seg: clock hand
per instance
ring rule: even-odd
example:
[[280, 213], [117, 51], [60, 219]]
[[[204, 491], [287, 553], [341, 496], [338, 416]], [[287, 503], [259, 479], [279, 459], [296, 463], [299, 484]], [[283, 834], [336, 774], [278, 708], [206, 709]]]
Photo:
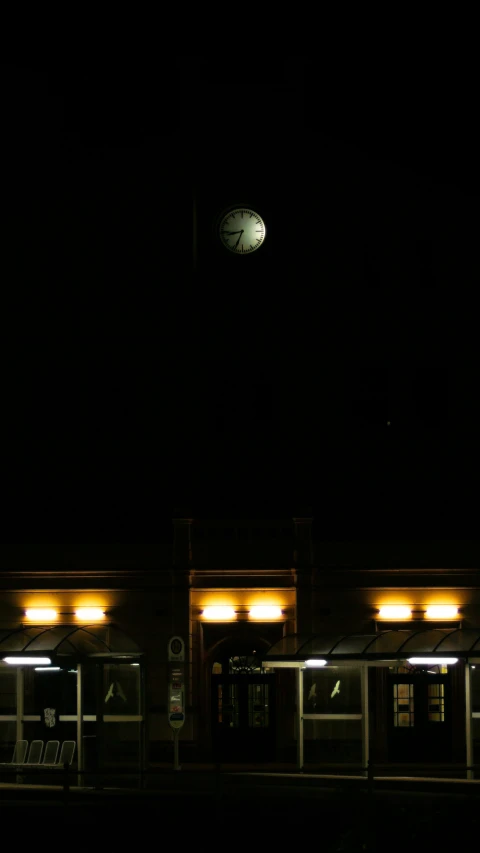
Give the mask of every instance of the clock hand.
[[236, 249], [238, 245], [242, 235], [244, 232], [244, 230], [242, 229], [235, 245], [235, 247]]
[[230, 235], [241, 233], [244, 233], [241, 231], [223, 231], [222, 233]]

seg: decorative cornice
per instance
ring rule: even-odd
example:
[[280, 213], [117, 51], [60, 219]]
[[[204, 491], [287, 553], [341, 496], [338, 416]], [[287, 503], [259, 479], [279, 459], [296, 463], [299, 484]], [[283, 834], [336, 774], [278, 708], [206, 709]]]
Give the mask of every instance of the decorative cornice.
[[293, 568], [280, 568], [276, 569], [266, 568], [252, 568], [213, 569], [193, 569], [189, 571], [192, 578], [221, 577], [253, 576], [254, 577], [294, 577], [296, 570]]
[[[54, 569], [4, 570], [0, 571], [0, 580], [5, 579], [45, 577], [64, 577], [95, 578], [106, 577], [110, 578], [125, 577], [153, 576], [158, 573], [177, 572], [178, 568], [171, 564], [164, 564], [154, 568], [134, 568], [128, 569], [112, 568], [90, 569], [84, 568]], [[445, 575], [478, 574], [480, 580], [480, 569], [476, 567], [459, 568], [443, 567], [427, 568], [423, 567], [409, 568], [372, 567], [354, 566], [317, 565], [303, 569], [315, 573], [319, 573], [324, 576], [336, 576], [348, 574], [363, 574], [378, 575], [382, 573], [405, 576], [409, 575], [416, 576], [423, 574], [428, 576]], [[246, 566], [236, 567], [227, 565], [223, 567], [214, 566], [197, 568], [191, 566], [190, 571], [196, 575], [215, 574], [277, 574], [290, 573], [297, 570], [293, 567], [284, 566], [278, 567]]]

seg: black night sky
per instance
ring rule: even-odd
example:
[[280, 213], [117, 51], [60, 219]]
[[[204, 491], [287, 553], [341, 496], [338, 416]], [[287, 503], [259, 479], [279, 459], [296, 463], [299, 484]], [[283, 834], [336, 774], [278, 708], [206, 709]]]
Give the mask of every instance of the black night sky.
[[[3, 66], [4, 141], [2, 207], [3, 472], [4, 538], [9, 541], [155, 541], [176, 506], [200, 515], [290, 516], [310, 506], [330, 538], [476, 538], [478, 465], [476, 412], [478, 348], [476, 294], [478, 286], [478, 144], [466, 88], [407, 86], [405, 81], [327, 78], [315, 64], [296, 57], [261, 67], [263, 84], [243, 96], [202, 57], [176, 56], [145, 70], [40, 66]], [[238, 202], [259, 209], [268, 225], [265, 246], [249, 258], [226, 257], [212, 237], [212, 223], [223, 208]], [[192, 203], [197, 205], [197, 268], [193, 270]]]

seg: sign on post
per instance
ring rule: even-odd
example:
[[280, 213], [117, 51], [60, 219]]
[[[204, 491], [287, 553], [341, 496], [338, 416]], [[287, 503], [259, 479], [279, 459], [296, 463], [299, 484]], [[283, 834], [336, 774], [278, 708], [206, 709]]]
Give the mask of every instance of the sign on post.
[[168, 704], [169, 724], [174, 729], [178, 729], [182, 727], [185, 721], [185, 690], [183, 666], [175, 668], [170, 667], [170, 674]]
[[183, 640], [180, 636], [172, 636], [168, 642], [168, 661], [170, 662], [175, 661], [184, 662], [185, 658], [185, 644]]
[[174, 769], [179, 770], [178, 749], [178, 739], [179, 729], [184, 725], [185, 719], [185, 644], [182, 638], [178, 636], [174, 636], [169, 639], [167, 648], [168, 654], [168, 701], [167, 708], [169, 725], [173, 729], [174, 735]]

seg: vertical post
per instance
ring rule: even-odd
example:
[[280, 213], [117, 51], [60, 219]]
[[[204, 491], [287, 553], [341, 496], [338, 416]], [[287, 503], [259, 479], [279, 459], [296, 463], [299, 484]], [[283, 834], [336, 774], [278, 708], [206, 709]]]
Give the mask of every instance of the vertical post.
[[145, 700], [146, 694], [146, 687], [145, 668], [142, 661], [140, 664], [140, 700], [139, 705], [142, 718], [140, 725], [140, 786], [142, 789], [146, 787], [147, 750], [147, 733], [146, 728], [147, 724], [146, 717], [146, 704]]
[[98, 790], [103, 790], [103, 776], [100, 775], [104, 769], [105, 763], [105, 746], [104, 729], [105, 725], [104, 716], [104, 702], [105, 676], [104, 663], [95, 664], [96, 700], [96, 714], [95, 737], [95, 765], [93, 769], [94, 781], [94, 787]]
[[69, 804], [70, 783], [69, 774], [69, 766], [68, 762], [65, 762], [63, 768], [63, 803], [65, 807]]
[[[466, 717], [465, 721], [466, 743], [466, 759], [467, 767], [472, 767], [474, 762], [473, 747], [472, 718], [471, 674], [471, 665], [467, 662], [465, 666], [465, 711]], [[467, 769], [467, 780], [474, 780], [474, 773], [473, 769]]]
[[193, 175], [192, 180], [192, 237], [193, 241], [192, 250], [192, 266], [194, 277], [197, 271], [198, 257], [198, 232], [197, 209], [197, 193], [195, 179], [195, 175]]
[[361, 701], [362, 719], [361, 723], [362, 729], [362, 766], [364, 769], [363, 773], [367, 776], [368, 774], [369, 752], [369, 720], [368, 697], [368, 666], [362, 664], [360, 669], [361, 679]]
[[297, 749], [297, 771], [303, 771], [304, 759], [304, 736], [303, 705], [303, 670], [299, 667], [297, 670]]
[[175, 728], [174, 733], [174, 770], [176, 771], [180, 770], [179, 761], [179, 730]]
[[80, 788], [84, 783], [84, 778], [83, 774], [84, 768], [84, 754], [83, 731], [83, 703], [82, 699], [83, 693], [83, 675], [82, 666], [79, 662], [76, 667], [77, 671], [77, 703], [76, 707], [77, 719], [77, 764], [78, 774], [77, 783]]
[[17, 706], [16, 727], [16, 740], [22, 740], [24, 736], [24, 671], [22, 667], [18, 667], [16, 671], [16, 702]]

